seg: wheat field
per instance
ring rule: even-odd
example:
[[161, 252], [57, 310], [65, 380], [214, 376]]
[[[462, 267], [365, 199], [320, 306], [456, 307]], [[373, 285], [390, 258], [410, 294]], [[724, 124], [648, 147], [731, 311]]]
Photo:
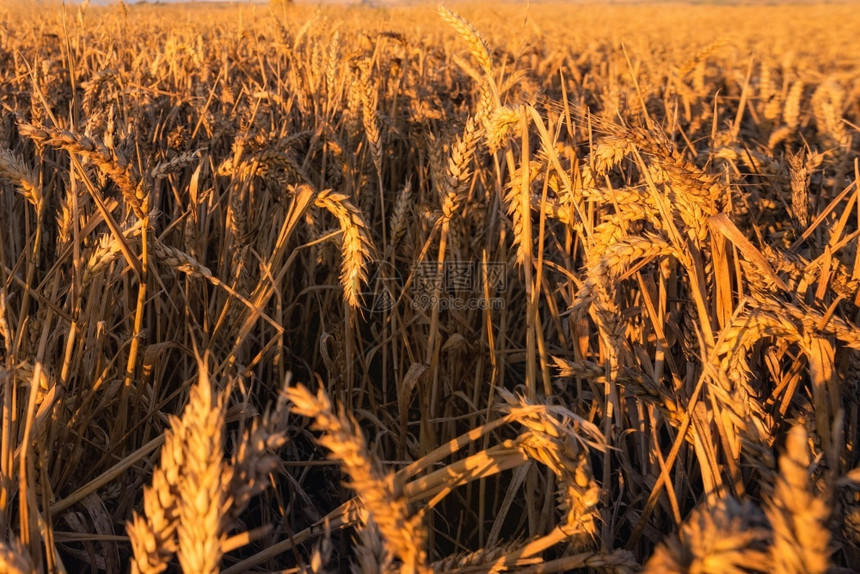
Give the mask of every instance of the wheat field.
[[860, 10], [852, 4], [754, 5], [515, 3], [390, 6], [39, 4], [11, 1], [0, 6], [0, 573], [303, 572], [403, 573], [556, 572], [822, 573], [860, 571], [860, 50]]

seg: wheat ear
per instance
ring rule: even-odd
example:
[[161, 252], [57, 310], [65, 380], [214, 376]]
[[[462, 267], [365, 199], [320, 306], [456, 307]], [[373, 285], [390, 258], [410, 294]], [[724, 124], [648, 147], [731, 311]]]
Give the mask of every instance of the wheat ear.
[[245, 434], [237, 449], [232, 461], [233, 471], [229, 487], [233, 503], [230, 509], [230, 517], [234, 522], [246, 508], [252, 498], [262, 493], [268, 486], [269, 475], [277, 468], [280, 459], [274, 452], [287, 442], [286, 429], [286, 397], [282, 394], [276, 409], [263, 417], [262, 421], [254, 421]]
[[605, 450], [605, 440], [597, 427], [563, 407], [530, 403], [522, 396], [518, 397], [499, 387], [498, 392], [502, 401], [500, 408], [501, 412], [514, 416], [519, 423], [529, 430], [518, 439], [519, 446], [529, 457], [544, 464], [553, 471], [559, 482], [559, 505], [565, 515], [565, 526], [576, 536], [575, 543], [579, 546], [586, 546], [596, 533], [596, 525], [599, 515], [597, 511], [600, 489], [593, 477], [590, 464], [588, 446], [601, 450]]
[[801, 423], [789, 430], [786, 442], [785, 451], [779, 461], [779, 470], [773, 496], [766, 511], [772, 525], [774, 538], [770, 554], [774, 571], [789, 573], [822, 573], [828, 570], [830, 535], [826, 525], [829, 518], [829, 508], [825, 501], [813, 491], [809, 473], [810, 458], [807, 432]]
[[316, 194], [314, 202], [317, 207], [328, 211], [337, 219], [341, 230], [342, 262], [340, 279], [346, 301], [354, 308], [360, 306], [360, 293], [361, 285], [367, 281], [367, 264], [375, 252], [369, 229], [361, 212], [349, 199], [345, 194], [335, 192], [331, 190], [324, 190]]
[[40, 212], [43, 200], [41, 189], [33, 172], [23, 161], [23, 160], [9, 150], [0, 148], [0, 176], [9, 180], [13, 183], [21, 194]]
[[466, 197], [468, 190], [469, 179], [471, 175], [470, 167], [480, 135], [480, 129], [473, 118], [469, 117], [464, 128], [463, 134], [452, 147], [447, 163], [447, 169], [438, 174], [439, 179], [436, 183], [442, 202], [442, 220], [449, 220], [456, 212]]
[[668, 538], [656, 550], [645, 566], [644, 572], [649, 574], [702, 572], [715, 574], [725, 572], [770, 571], [767, 547], [770, 536], [763, 514], [750, 503], [740, 503], [732, 499], [721, 501], [712, 508], [696, 508], [682, 526], [679, 533]]
[[225, 486], [230, 481], [231, 471], [223, 463], [224, 395], [215, 395], [205, 366], [201, 360], [199, 380], [191, 390], [190, 398], [181, 418], [170, 417], [170, 428], [166, 432], [159, 465], [154, 471], [152, 483], [144, 490], [144, 515], [134, 514], [126, 526], [132, 545], [133, 555], [131, 561], [132, 572], [142, 574], [163, 572], [176, 553], [184, 571], [204, 574], [218, 571], [227, 520], [225, 515], [230, 503]]
[[216, 393], [209, 378], [207, 367], [203, 361], [199, 361], [198, 383], [191, 390], [190, 399], [183, 416], [182, 423], [185, 431], [183, 444], [184, 476], [179, 488], [181, 500], [177, 532], [179, 541], [178, 558], [184, 572], [206, 574], [218, 572], [223, 542], [226, 536], [226, 512], [232, 501], [227, 496], [232, 469], [223, 463], [224, 415], [224, 394]]
[[10, 542], [6, 542], [0, 541], [0, 571], [9, 574], [29, 574], [37, 571], [34, 567], [31, 558], [21, 543], [11, 534]]
[[393, 474], [384, 474], [377, 460], [368, 452], [363, 436], [354, 419], [347, 415], [343, 407], [336, 415], [326, 394], [321, 390], [315, 395], [302, 385], [287, 389], [287, 395], [293, 404], [292, 411], [300, 415], [315, 419], [312, 428], [323, 434], [316, 440], [331, 452], [331, 458], [338, 461], [350, 479], [350, 486], [356, 491], [364, 509], [377, 526], [392, 554], [403, 562], [403, 573], [431, 572], [426, 565], [426, 555], [423, 548], [424, 534], [420, 524], [420, 516], [409, 516], [407, 503]]
[[109, 148], [99, 139], [57, 128], [23, 123], [19, 128], [20, 133], [39, 144], [64, 149], [70, 153], [77, 154], [89, 159], [116, 183], [126, 201], [139, 218], [143, 219], [148, 211], [146, 190], [141, 178], [136, 174], [132, 164], [120, 153]]
[[492, 63], [489, 46], [487, 42], [471, 24], [459, 15], [440, 5], [438, 11], [443, 20], [450, 24], [467, 44], [471, 53], [476, 59], [488, 78], [492, 78]]
[[177, 550], [176, 530], [179, 522], [180, 483], [182, 479], [184, 455], [183, 448], [184, 434], [185, 430], [180, 419], [171, 416], [171, 426], [164, 434], [165, 438], [161, 449], [159, 465], [154, 470], [151, 484], [144, 489], [144, 511], [143, 516], [134, 511], [132, 518], [126, 525], [126, 530], [129, 536], [133, 553], [131, 559], [131, 570], [133, 574], [157, 574], [164, 571]]

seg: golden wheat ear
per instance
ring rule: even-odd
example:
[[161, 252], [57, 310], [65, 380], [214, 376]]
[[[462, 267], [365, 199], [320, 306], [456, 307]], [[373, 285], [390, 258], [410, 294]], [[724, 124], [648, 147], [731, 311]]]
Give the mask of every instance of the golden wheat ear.
[[33, 564], [32, 560], [26, 550], [17, 539], [14, 535], [10, 535], [9, 542], [0, 541], [0, 571], [9, 574], [29, 574], [36, 571]]
[[788, 433], [783, 454], [779, 459], [779, 469], [773, 494], [766, 509], [773, 531], [773, 544], [770, 551], [771, 562], [775, 571], [790, 573], [823, 573], [828, 570], [830, 559], [830, 533], [827, 526], [830, 516], [830, 509], [826, 499], [815, 491], [810, 475], [810, 465], [809, 436], [803, 424], [796, 424]]
[[[402, 561], [404, 572], [422, 573], [431, 571], [426, 564], [427, 559], [424, 547], [426, 535], [420, 522], [420, 515], [410, 515], [401, 487], [393, 474], [383, 472], [377, 459], [368, 452], [364, 438], [354, 419], [341, 407], [336, 414], [325, 392], [321, 388], [315, 395], [302, 385], [287, 389], [287, 396], [293, 404], [292, 412], [313, 419], [312, 429], [322, 433], [316, 441], [330, 451], [330, 458], [337, 460], [350, 479], [349, 486], [356, 491], [362, 506], [366, 530], [368, 521], [372, 520], [382, 536], [388, 551]], [[361, 541], [372, 549], [372, 534], [367, 533]], [[380, 554], [368, 549], [372, 556], [361, 558], [371, 560]]]
[[132, 572], [163, 572], [173, 556], [177, 555], [184, 572], [214, 573], [218, 571], [227, 527], [226, 512], [231, 502], [227, 486], [233, 470], [223, 462], [225, 395], [213, 389], [205, 363], [202, 359], [198, 364], [198, 381], [191, 389], [188, 403], [181, 418], [171, 417], [161, 452], [161, 459], [153, 474], [152, 483], [144, 490], [144, 515], [135, 514], [125, 527], [133, 544]]
[[691, 513], [677, 534], [670, 536], [659, 545], [644, 567], [644, 572], [650, 574], [666, 573], [705, 572], [716, 574], [720, 572], [748, 572], [771, 571], [772, 564], [768, 550], [771, 537], [764, 514], [750, 503], [741, 503], [733, 499], [725, 499], [710, 508], [699, 507]]
[[336, 218], [341, 230], [341, 246], [342, 258], [340, 279], [346, 301], [353, 308], [358, 308], [361, 303], [360, 296], [362, 285], [367, 283], [367, 265], [376, 252], [369, 230], [368, 226], [362, 213], [345, 194], [335, 192], [331, 190], [324, 190], [316, 194], [314, 201], [316, 207], [326, 210]]
[[41, 210], [43, 200], [41, 188], [32, 169], [27, 165], [21, 157], [9, 150], [0, 148], [0, 178], [4, 178], [10, 181], [15, 185], [17, 189], [26, 199], [30, 203], [39, 210]]
[[131, 209], [142, 220], [149, 212], [149, 190], [132, 162], [121, 153], [108, 147], [99, 139], [59, 128], [28, 124], [20, 124], [19, 129], [20, 133], [37, 144], [65, 150], [70, 153], [88, 158], [104, 173], [114, 181]]

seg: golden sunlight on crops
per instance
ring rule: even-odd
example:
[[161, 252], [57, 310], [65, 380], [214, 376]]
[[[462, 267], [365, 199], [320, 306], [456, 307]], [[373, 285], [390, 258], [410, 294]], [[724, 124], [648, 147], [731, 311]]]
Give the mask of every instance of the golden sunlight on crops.
[[729, 6], [486, 3], [442, 6], [164, 5], [2, 4], [0, 15], [0, 573], [298, 572], [414, 573], [690, 572], [848, 572], [860, 565], [860, 164], [860, 11], [856, 5]]

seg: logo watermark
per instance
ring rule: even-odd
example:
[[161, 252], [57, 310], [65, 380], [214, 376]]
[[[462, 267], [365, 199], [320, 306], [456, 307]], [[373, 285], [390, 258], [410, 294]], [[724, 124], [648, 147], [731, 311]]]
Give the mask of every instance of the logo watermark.
[[402, 278], [396, 268], [387, 261], [372, 261], [367, 266], [367, 284], [360, 294], [361, 307], [365, 312], [376, 313], [382, 313], [393, 309], [402, 290], [403, 283]]

